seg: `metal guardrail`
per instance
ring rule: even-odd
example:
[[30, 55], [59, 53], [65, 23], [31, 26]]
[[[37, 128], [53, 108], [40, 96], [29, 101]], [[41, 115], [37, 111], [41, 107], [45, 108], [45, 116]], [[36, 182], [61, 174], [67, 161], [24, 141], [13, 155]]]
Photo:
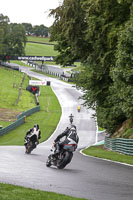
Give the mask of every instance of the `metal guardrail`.
[[27, 117], [28, 116], [36, 112], [40, 111], [40, 105], [39, 105], [35, 107], [22, 113], [19, 115], [18, 115], [17, 119], [19, 119], [25, 116]]
[[21, 118], [16, 120], [16, 121], [4, 128], [0, 129], [0, 136], [5, 134], [13, 130], [19, 126], [24, 123], [24, 117]]
[[2, 62], [1, 61], [1, 65], [12, 69], [15, 70], [19, 71], [19, 65], [14, 63]]
[[25, 121], [25, 115], [26, 117], [38, 111], [40, 111], [40, 106], [36, 106], [36, 107], [31, 109], [27, 111], [22, 113], [23, 114], [18, 115], [17, 120], [11, 124], [4, 128], [0, 129], [0, 136], [5, 134], [13, 130], [24, 123]]
[[117, 152], [128, 155], [133, 155], [133, 139], [118, 138], [114, 139], [110, 138], [106, 136], [105, 138], [104, 145], [106, 148], [111, 150]]

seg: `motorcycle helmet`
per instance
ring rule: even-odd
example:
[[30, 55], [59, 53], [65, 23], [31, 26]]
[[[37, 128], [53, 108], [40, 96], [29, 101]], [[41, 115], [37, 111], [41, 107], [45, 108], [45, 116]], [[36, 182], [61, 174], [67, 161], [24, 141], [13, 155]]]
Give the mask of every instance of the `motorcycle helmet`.
[[37, 124], [34, 125], [34, 126], [36, 129], [37, 131], [39, 129], [39, 125]]
[[72, 124], [71, 129], [76, 130], [76, 126], [74, 124], [73, 126]]

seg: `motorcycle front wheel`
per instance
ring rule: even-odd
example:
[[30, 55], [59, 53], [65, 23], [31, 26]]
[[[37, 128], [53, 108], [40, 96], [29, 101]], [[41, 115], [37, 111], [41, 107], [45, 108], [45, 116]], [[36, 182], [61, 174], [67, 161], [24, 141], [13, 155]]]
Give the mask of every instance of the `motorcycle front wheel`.
[[51, 162], [51, 156], [49, 156], [46, 163], [46, 166], [49, 167], [52, 165]]
[[26, 148], [26, 152], [24, 153], [30, 154], [32, 150], [32, 143], [30, 141], [28, 144], [27, 142]]

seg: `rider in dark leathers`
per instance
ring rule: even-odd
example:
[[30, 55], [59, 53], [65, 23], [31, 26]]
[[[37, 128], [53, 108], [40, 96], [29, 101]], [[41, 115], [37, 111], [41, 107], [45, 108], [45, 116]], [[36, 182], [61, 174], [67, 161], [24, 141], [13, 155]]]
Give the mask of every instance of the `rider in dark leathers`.
[[[65, 131], [59, 135], [57, 137], [54, 141], [56, 146], [55, 154], [59, 153], [61, 148], [63, 145], [64, 144], [68, 144], [72, 141], [74, 141], [77, 145], [79, 141], [79, 138], [77, 134], [76, 127], [75, 125], [72, 125], [71, 128], [67, 127]], [[59, 142], [62, 137], [64, 137], [65, 135], [65, 140], [61, 142]]]

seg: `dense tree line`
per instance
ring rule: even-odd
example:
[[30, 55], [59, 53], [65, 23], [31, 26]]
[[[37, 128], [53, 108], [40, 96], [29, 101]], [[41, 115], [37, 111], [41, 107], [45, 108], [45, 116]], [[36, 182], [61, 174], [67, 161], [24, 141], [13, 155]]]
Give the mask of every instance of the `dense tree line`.
[[27, 36], [28, 35], [32, 35], [37, 36], [48, 37], [49, 35], [49, 28], [43, 25], [38, 25], [32, 26], [32, 24], [28, 23], [22, 23], [22, 24], [25, 28]]
[[56, 57], [56, 62], [64, 65], [72, 63], [78, 59], [80, 59], [84, 66], [82, 72], [77, 77], [76, 81], [78, 86], [83, 88], [84, 92], [83, 99], [85, 100], [85, 104], [90, 108], [95, 109], [98, 121], [98, 125], [106, 129], [111, 135], [126, 119], [133, 119], [133, 4], [132, 0], [64, 0], [63, 4], [57, 8], [52, 10], [51, 14], [56, 18], [51, 29], [51, 40], [57, 41], [57, 45], [55, 45], [55, 49], [59, 51], [60, 54]]
[[13, 56], [18, 56], [26, 54], [24, 50], [26, 42], [26, 37], [25, 28], [20, 24], [11, 24], [9, 23], [10, 21], [8, 17], [3, 15], [4, 14], [0, 14], [0, 50], [1, 60], [6, 59], [6, 57]]
[[44, 25], [36, 26], [32, 26], [31, 24], [27, 23], [18, 24], [16, 23], [10, 23], [9, 17], [2, 14], [0, 14], [0, 57], [1, 60], [7, 59], [6, 60], [13, 56], [18, 56], [25, 55], [25, 47], [27, 39], [27, 35], [43, 36], [47, 37], [49, 32], [49, 28], [45, 27]]

